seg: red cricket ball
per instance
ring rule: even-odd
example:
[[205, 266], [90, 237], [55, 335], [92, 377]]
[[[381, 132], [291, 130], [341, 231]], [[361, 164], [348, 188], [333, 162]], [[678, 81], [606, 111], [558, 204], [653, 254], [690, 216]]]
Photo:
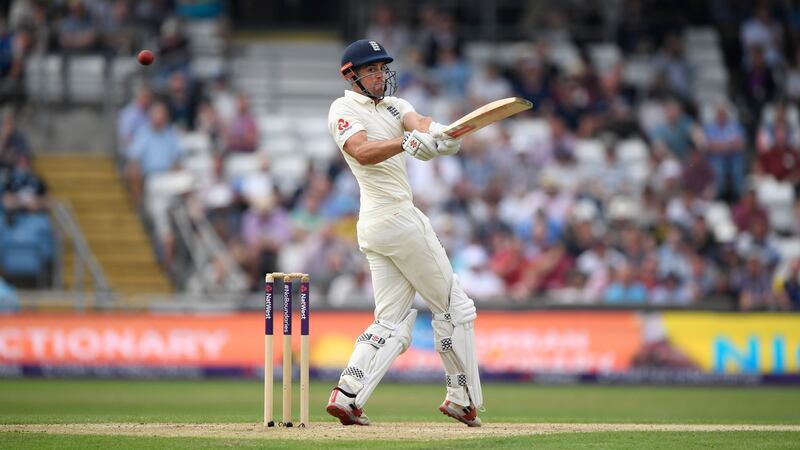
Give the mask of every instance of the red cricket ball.
[[154, 54], [149, 50], [142, 50], [138, 55], [138, 59], [139, 63], [146, 66], [152, 64], [154, 60]]

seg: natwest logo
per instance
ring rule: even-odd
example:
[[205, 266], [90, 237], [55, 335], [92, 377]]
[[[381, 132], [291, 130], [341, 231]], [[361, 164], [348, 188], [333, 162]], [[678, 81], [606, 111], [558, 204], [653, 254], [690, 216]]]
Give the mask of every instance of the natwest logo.
[[348, 122], [345, 120], [340, 118], [337, 123], [337, 129], [340, 131], [342, 131], [349, 127], [349, 122]]

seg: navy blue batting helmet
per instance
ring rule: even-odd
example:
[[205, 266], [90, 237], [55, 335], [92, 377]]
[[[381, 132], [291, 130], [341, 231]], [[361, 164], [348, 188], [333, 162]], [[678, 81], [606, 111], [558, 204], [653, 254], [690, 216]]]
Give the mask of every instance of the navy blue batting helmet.
[[388, 53], [383, 46], [376, 41], [365, 39], [361, 39], [350, 44], [344, 51], [341, 61], [341, 71], [344, 76], [347, 72], [347, 69], [355, 69], [361, 66], [377, 62], [391, 63], [393, 59]]

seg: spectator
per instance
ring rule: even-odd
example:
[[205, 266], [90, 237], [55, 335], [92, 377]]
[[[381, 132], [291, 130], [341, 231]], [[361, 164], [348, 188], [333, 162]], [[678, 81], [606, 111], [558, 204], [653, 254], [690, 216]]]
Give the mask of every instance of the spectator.
[[710, 260], [718, 256], [718, 246], [713, 234], [709, 227], [707, 222], [703, 216], [696, 216], [689, 233], [689, 246], [691, 247], [692, 251]]
[[378, 4], [373, 11], [373, 18], [365, 34], [366, 38], [375, 40], [387, 48], [391, 49], [399, 55], [404, 55], [408, 49], [410, 42], [410, 35], [408, 29], [404, 24], [397, 21], [394, 9], [389, 4]]
[[467, 92], [469, 97], [474, 104], [482, 105], [492, 101], [513, 95], [513, 91], [511, 83], [500, 74], [500, 68], [494, 64], [487, 64], [481, 72], [471, 78], [467, 86]]
[[781, 56], [783, 49], [783, 30], [781, 25], [773, 18], [767, 2], [762, 1], [755, 7], [755, 12], [753, 17], [743, 23], [740, 36], [745, 64], [752, 64], [750, 51], [755, 47], [759, 47], [763, 49], [765, 59], [770, 66], [774, 66], [781, 60]]
[[131, 3], [127, 0], [111, 0], [111, 3], [99, 22], [99, 28], [102, 38], [102, 43], [109, 55], [131, 55], [137, 47], [137, 37], [141, 32], [134, 22], [131, 17]]
[[706, 124], [704, 128], [708, 152], [708, 157], [715, 174], [717, 196], [722, 197], [728, 192], [732, 192], [732, 198], [739, 198], [744, 191], [745, 187], [746, 159], [745, 153], [746, 147], [744, 128], [737, 122], [730, 118], [727, 107], [722, 104], [716, 106], [715, 118], [713, 122]]
[[769, 270], [774, 269], [780, 261], [780, 255], [777, 245], [769, 235], [769, 231], [766, 220], [755, 217], [750, 222], [750, 226], [748, 230], [739, 234], [736, 245], [737, 251], [743, 260], [749, 255], [750, 257], [757, 256], [761, 259], [761, 263]]
[[546, 61], [542, 61], [532, 58], [528, 58], [517, 62], [514, 73], [514, 90], [516, 95], [527, 99], [540, 107], [551, 101], [548, 74], [548, 69], [552, 69]]
[[41, 178], [33, 172], [30, 159], [26, 154], [19, 154], [15, 162], [14, 167], [7, 182], [4, 190], [15, 197], [14, 203], [15, 207], [6, 209], [17, 209], [21, 211], [34, 212], [40, 211], [44, 208], [47, 194], [47, 186]]
[[458, 100], [463, 99], [467, 91], [467, 87], [471, 73], [469, 67], [464, 61], [460, 59], [452, 49], [443, 49], [440, 53], [437, 66], [432, 69], [431, 75], [436, 82], [439, 92], [447, 98], [454, 100]]
[[227, 153], [252, 153], [256, 151], [259, 143], [259, 132], [257, 123], [250, 109], [249, 102], [246, 95], [240, 94], [237, 98], [237, 113], [233, 121], [227, 124], [225, 129]]
[[709, 200], [713, 199], [718, 191], [716, 184], [716, 175], [714, 170], [702, 153], [698, 150], [692, 149], [683, 165], [681, 177], [682, 183], [682, 187], [699, 197]]
[[600, 299], [607, 286], [610, 281], [611, 270], [626, 264], [626, 259], [621, 253], [614, 249], [607, 246], [604, 237], [596, 237], [591, 248], [586, 251], [579, 256], [576, 261], [576, 266], [578, 270], [587, 276], [586, 292], [589, 297], [594, 300]]
[[796, 259], [790, 264], [788, 273], [784, 279], [778, 279], [778, 296], [782, 308], [796, 311], [800, 311], [800, 259]]
[[237, 113], [237, 97], [232, 91], [230, 87], [227, 75], [223, 74], [218, 74], [214, 79], [208, 93], [212, 104], [218, 116], [223, 123], [227, 123], [233, 121]]
[[684, 51], [681, 39], [675, 34], [671, 34], [666, 37], [661, 50], [654, 60], [654, 67], [658, 75], [663, 78], [671, 92], [684, 99], [689, 98], [691, 82], [691, 73], [690, 68], [684, 57]]
[[353, 273], [349, 272], [344, 272], [336, 276], [331, 283], [327, 293], [328, 305], [333, 308], [367, 308], [373, 305], [373, 293], [371, 280], [369, 271], [365, 268], [361, 268]]
[[147, 177], [154, 174], [166, 172], [178, 168], [183, 152], [179, 140], [178, 135], [173, 126], [169, 124], [169, 113], [166, 106], [162, 103], [155, 103], [150, 110], [150, 123], [143, 126], [136, 132], [130, 150], [129, 160], [126, 170], [133, 199], [137, 204], [141, 204], [143, 184]]
[[698, 254], [693, 254], [690, 258], [691, 264], [691, 268], [689, 277], [686, 282], [687, 295], [692, 303], [698, 303], [708, 298], [714, 291], [717, 285], [716, 273], [711, 263]]
[[86, 52], [98, 49], [99, 39], [99, 31], [97, 25], [87, 10], [84, 0], [69, 0], [68, 4], [69, 12], [62, 20], [59, 27], [58, 38], [59, 44], [61, 49], [68, 52]]
[[32, 31], [28, 25], [12, 30], [7, 27], [4, 17], [0, 16], [0, 104], [13, 100], [19, 100], [23, 95], [24, 90], [23, 81], [25, 59], [32, 46]]
[[159, 62], [160, 78], [167, 79], [176, 71], [186, 74], [189, 72], [190, 56], [189, 42], [184, 34], [179, 20], [173, 16], [163, 21], [158, 44], [158, 58]]
[[197, 117], [195, 121], [196, 131], [206, 135], [210, 141], [212, 150], [217, 156], [222, 156], [217, 153], [221, 150], [220, 145], [221, 136], [223, 133], [223, 124], [216, 110], [209, 101], [204, 99], [200, 101], [197, 111]]
[[800, 147], [800, 123], [798, 123], [798, 115], [796, 107], [792, 106], [788, 106], [786, 102], [778, 102], [771, 107], [765, 108], [761, 115], [761, 122], [756, 137], [756, 147], [759, 152], [764, 152], [771, 148], [775, 143], [777, 136], [776, 137], [779, 127], [785, 134], [785, 138], [789, 146], [795, 148]]
[[169, 110], [173, 123], [185, 130], [194, 130], [196, 117], [197, 105], [199, 99], [194, 88], [185, 72], [175, 71], [169, 76], [168, 91], [165, 100]]
[[689, 262], [686, 256], [688, 254], [682, 231], [678, 227], [672, 226], [667, 232], [666, 240], [660, 245], [657, 251], [658, 258], [659, 274], [665, 279], [670, 275], [677, 276], [681, 282], [689, 277]]
[[2, 124], [0, 127], [0, 168], [4, 167], [12, 167], [20, 156], [24, 156], [29, 159], [33, 156], [30, 150], [27, 139], [23, 133], [16, 127], [16, 122], [14, 114], [10, 111], [6, 111], [3, 115], [2, 120]]
[[742, 311], [759, 310], [772, 310], [777, 308], [778, 304], [776, 296], [772, 293], [772, 285], [768, 271], [762, 263], [762, 259], [758, 254], [748, 256], [745, 260], [746, 264], [744, 268], [740, 268], [734, 276], [734, 285], [738, 293], [738, 301], [739, 307]]
[[686, 306], [692, 303], [692, 298], [690, 290], [681, 282], [681, 277], [677, 274], [673, 273], [669, 273], [664, 276], [662, 283], [652, 290], [650, 294], [650, 300], [652, 305], [667, 306]]
[[563, 287], [555, 288], [548, 291], [548, 298], [554, 302], [560, 304], [580, 304], [593, 302], [595, 299], [589, 297], [586, 292], [586, 286], [587, 278], [585, 274], [574, 268], [567, 271], [565, 284]]
[[755, 187], [751, 186], [739, 202], [733, 206], [731, 213], [733, 222], [739, 231], [749, 230], [751, 222], [757, 220], [762, 220], [767, 224], [769, 223], [766, 209], [758, 203]]
[[277, 263], [278, 253], [283, 243], [289, 240], [291, 233], [291, 225], [287, 213], [283, 207], [277, 204], [273, 194], [263, 194], [249, 199], [250, 206], [243, 216], [240, 240], [235, 246], [234, 253], [237, 260], [250, 276], [251, 290], [260, 290], [261, 274], [277, 271]]
[[119, 152], [126, 160], [130, 155], [130, 148], [134, 138], [140, 129], [147, 124], [150, 119], [149, 114], [152, 101], [152, 90], [147, 86], [142, 86], [138, 88], [135, 98], [127, 105], [122, 110], [119, 115], [117, 125]]
[[761, 112], [763, 107], [775, 98], [778, 87], [774, 71], [767, 63], [764, 53], [764, 49], [759, 46], [755, 46], [750, 49], [751, 59], [751, 64], [745, 70], [743, 79], [744, 83], [743, 89], [750, 113], [757, 117]]
[[614, 280], [610, 283], [606, 289], [603, 297], [603, 301], [608, 304], [644, 304], [647, 300], [647, 291], [644, 285], [637, 280], [635, 269], [629, 264], [625, 263], [618, 267], [614, 272]]
[[652, 138], [654, 150], [663, 155], [673, 154], [679, 161], [684, 161], [689, 152], [692, 147], [699, 148], [703, 148], [703, 136], [702, 131], [689, 116], [684, 113], [683, 108], [677, 100], [672, 99], [666, 102], [665, 109], [665, 122], [659, 126], [654, 130]]
[[769, 148], [759, 151], [755, 169], [756, 174], [771, 176], [780, 181], [784, 181], [792, 183], [796, 188], [800, 185], [800, 147], [791, 143], [788, 139], [786, 126], [782, 124], [778, 124], [774, 130], [774, 138]]
[[461, 48], [462, 42], [457, 32], [455, 20], [451, 14], [439, 11], [433, 5], [424, 5], [419, 9], [420, 25], [417, 33], [418, 43], [417, 47], [422, 52], [422, 56], [425, 66], [432, 68], [439, 64], [438, 57], [443, 49], [448, 49], [454, 51], [456, 55], [461, 55]]
[[459, 273], [461, 283], [465, 291], [470, 297], [480, 301], [496, 300], [505, 294], [505, 289], [504, 284], [501, 278], [489, 269], [489, 260], [483, 247], [476, 245], [471, 245], [462, 251], [459, 257], [463, 266]]

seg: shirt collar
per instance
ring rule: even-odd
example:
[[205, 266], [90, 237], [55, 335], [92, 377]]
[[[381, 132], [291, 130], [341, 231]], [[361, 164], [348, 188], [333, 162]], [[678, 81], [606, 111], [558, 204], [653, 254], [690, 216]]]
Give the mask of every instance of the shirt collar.
[[361, 104], [365, 104], [374, 103], [372, 99], [362, 94], [356, 92], [352, 90], [346, 90], [344, 96], [352, 99]]

